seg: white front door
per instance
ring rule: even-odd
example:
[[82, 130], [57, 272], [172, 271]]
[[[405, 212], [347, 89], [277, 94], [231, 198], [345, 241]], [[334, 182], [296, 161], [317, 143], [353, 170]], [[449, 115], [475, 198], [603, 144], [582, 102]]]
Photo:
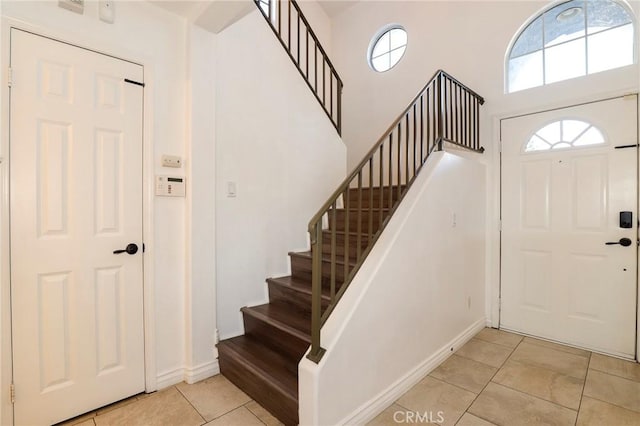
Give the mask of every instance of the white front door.
[[[637, 181], [637, 96], [630, 96], [503, 120], [501, 124], [502, 168], [501, 327], [507, 329], [619, 356], [635, 358], [637, 248]], [[620, 212], [632, 212], [631, 224], [626, 225], [621, 223]], [[624, 244], [607, 244], [623, 240]]]
[[[135, 394], [144, 391], [143, 292], [142, 269], [142, 122], [143, 88], [123, 80], [143, 81], [143, 68], [139, 65], [14, 29], [11, 33], [11, 65], [13, 72], [10, 113], [11, 270], [15, 424], [41, 425], [54, 423]], [[113, 253], [129, 244], [137, 244], [137, 254]]]

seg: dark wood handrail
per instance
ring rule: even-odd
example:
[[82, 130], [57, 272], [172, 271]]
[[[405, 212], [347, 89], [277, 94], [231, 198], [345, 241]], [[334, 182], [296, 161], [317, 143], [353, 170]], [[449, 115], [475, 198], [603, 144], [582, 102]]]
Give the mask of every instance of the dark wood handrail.
[[[485, 151], [480, 145], [479, 118], [479, 107], [484, 104], [484, 98], [442, 70], [438, 70], [424, 87], [387, 130], [311, 219], [308, 228], [311, 242], [312, 260], [312, 286], [311, 349], [307, 357], [317, 363], [325, 352], [320, 343], [320, 330], [342, 296], [412, 184], [432, 151], [443, 150], [443, 143], [450, 143], [480, 153]], [[322, 311], [322, 259], [330, 261], [329, 285], [330, 289], [330, 304]], [[342, 256], [337, 254], [337, 210], [342, 211], [345, 243]], [[330, 250], [323, 253], [323, 223], [330, 224], [327, 229], [330, 233]], [[337, 275], [336, 262], [340, 256], [343, 266], [342, 285], [337, 292]], [[350, 239], [355, 236], [356, 249], [354, 263], [350, 254]], [[350, 220], [355, 215], [356, 229], [350, 234]], [[357, 203], [358, 209], [354, 214], [351, 210], [352, 202]], [[363, 224], [363, 210], [367, 211], [367, 223]], [[378, 200], [373, 200], [374, 189], [378, 190]], [[368, 199], [368, 207], [364, 209], [362, 203]], [[374, 215], [377, 227], [374, 233]], [[351, 200], [352, 192], [357, 200]]]
[[476, 98], [482, 106], [485, 99], [468, 88], [457, 80], [442, 70], [438, 70], [405, 110], [394, 120], [393, 124], [383, 132], [383, 136], [377, 141], [361, 161], [343, 181], [333, 194], [329, 198], [325, 203], [311, 219], [309, 223], [309, 232], [312, 231], [313, 224], [317, 223], [325, 213], [332, 203], [332, 200], [337, 198], [344, 192], [344, 188], [356, 177], [358, 173], [368, 162], [371, 157], [376, 153], [379, 148], [380, 144], [384, 143], [389, 134], [396, 128], [398, 123], [411, 109], [424, 93], [427, 88], [431, 86], [436, 79], [441, 75], [445, 75], [454, 82], [466, 90]]
[[[342, 120], [342, 97], [343, 83], [329, 57], [296, 1], [292, 0], [253, 0], [260, 11], [305, 82], [339, 134], [341, 134]], [[292, 39], [292, 22], [296, 22], [294, 26], [296, 33]], [[303, 49], [301, 33], [306, 35]], [[303, 50], [305, 54], [304, 60], [300, 57]], [[282, 6], [283, 1], [288, 5], [284, 9]], [[287, 17], [284, 26], [282, 21], [283, 17]], [[327, 67], [329, 72], [327, 82]], [[292, 11], [293, 6], [295, 17]]]

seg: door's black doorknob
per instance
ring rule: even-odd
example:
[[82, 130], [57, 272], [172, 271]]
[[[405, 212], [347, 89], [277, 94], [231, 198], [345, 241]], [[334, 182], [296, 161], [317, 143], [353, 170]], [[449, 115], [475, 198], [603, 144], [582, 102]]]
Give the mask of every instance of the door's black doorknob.
[[130, 255], [134, 255], [138, 250], [138, 246], [134, 243], [129, 243], [125, 249], [122, 249], [113, 251], [113, 254], [118, 254], [126, 252], [126, 253]]
[[608, 242], [604, 244], [609, 245], [615, 245], [619, 244], [625, 247], [627, 247], [631, 245], [632, 244], [632, 240], [628, 238], [621, 238], [619, 241], [615, 242]]

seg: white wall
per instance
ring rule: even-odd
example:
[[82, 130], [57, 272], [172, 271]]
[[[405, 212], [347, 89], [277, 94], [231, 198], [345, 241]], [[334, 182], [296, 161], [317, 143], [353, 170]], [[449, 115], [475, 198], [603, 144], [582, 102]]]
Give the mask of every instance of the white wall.
[[[495, 1], [470, 0], [466, 1], [405, 1], [358, 2], [332, 20], [332, 58], [345, 84], [343, 103], [343, 138], [348, 148], [348, 163], [350, 167], [358, 162], [364, 154], [424, 85], [437, 69], [444, 69], [484, 97], [486, 102], [481, 111], [481, 143], [487, 149], [482, 159], [487, 165], [488, 198], [487, 209], [488, 224], [487, 235], [487, 286], [492, 290], [487, 292], [486, 308], [488, 316], [497, 327], [497, 300], [499, 280], [499, 157], [497, 152], [499, 118], [527, 112], [568, 105], [638, 90], [639, 69], [636, 65], [509, 94], [504, 94], [504, 59], [512, 39], [529, 18], [547, 6], [551, 2], [531, 1]], [[369, 68], [366, 55], [370, 41], [380, 28], [390, 23], [399, 23], [408, 30], [408, 46], [404, 57], [396, 67], [385, 73], [376, 73]], [[637, 19], [640, 9], [640, 1], [629, 1]]]
[[332, 52], [332, 24], [331, 20], [323, 8], [316, 0], [303, 0], [298, 2], [301, 9], [311, 26], [314, 32], [331, 60], [333, 61]]
[[219, 372], [215, 344], [216, 329], [215, 260], [215, 131], [215, 78], [216, 36], [196, 26], [190, 26], [188, 36], [188, 57], [187, 106], [187, 161], [188, 185], [186, 233], [187, 250], [186, 263], [186, 295], [185, 300], [186, 330], [185, 379], [189, 384]]
[[[8, 236], [9, 224], [9, 186], [8, 182], [9, 170], [7, 160], [9, 151], [8, 144], [1, 142], [8, 140], [8, 129], [3, 120], [8, 110], [9, 90], [5, 84], [6, 78], [4, 62], [0, 61], [3, 65], [0, 70], [0, 79], [3, 83], [0, 89], [1, 97], [0, 101], [0, 156], [1, 160], [0, 165], [0, 424], [5, 425], [13, 424], [13, 412], [8, 390], [12, 380], [10, 310], [9, 312], [10, 287], [4, 284], [9, 282], [10, 277], [9, 264], [9, 240]], [[0, 24], [0, 54], [2, 58], [6, 57], [6, 36]], [[0, 17], [2, 16], [5, 2], [0, 2]]]
[[484, 326], [485, 204], [486, 189], [485, 166], [478, 161], [438, 151], [432, 155], [352, 282], [344, 296], [322, 329], [322, 345], [327, 351], [318, 366], [304, 357], [299, 367], [300, 425], [363, 424], [383, 409], [440, 362], [476, 331]]
[[[116, 2], [116, 23], [111, 25], [98, 21], [97, 2], [86, 1], [84, 14], [80, 15], [58, 8], [57, 1], [2, 1], [2, 15], [34, 31], [85, 47], [144, 64], [145, 68], [145, 134], [152, 142], [152, 169], [145, 172], [145, 178], [153, 179], [153, 174], [188, 174], [188, 198], [162, 198], [150, 196], [154, 227], [147, 237], [147, 254], [153, 256], [155, 261], [152, 267], [154, 299], [151, 303], [155, 311], [152, 321], [155, 334], [155, 366], [150, 366], [160, 388], [187, 379], [209, 375], [216, 371], [213, 342], [215, 331], [214, 192], [214, 111], [213, 78], [215, 37], [187, 25], [184, 19], [145, 2]], [[160, 158], [162, 154], [173, 154], [185, 157], [186, 169], [168, 169], [161, 167]], [[6, 296], [2, 301], [2, 320], [3, 342], [7, 333]], [[3, 297], [8, 286], [6, 271], [0, 271], [3, 278]], [[3, 74], [9, 51], [2, 51]], [[10, 357], [5, 344], [1, 355], [3, 361]], [[6, 126], [6, 114], [2, 114], [2, 126]], [[6, 184], [1, 197], [6, 197]], [[3, 92], [4, 106], [7, 92]]]
[[[257, 10], [217, 35], [216, 164], [216, 236], [218, 323], [221, 339], [244, 333], [239, 309], [243, 306], [268, 302], [265, 278], [272, 276], [288, 275], [290, 268], [287, 252], [307, 248], [307, 229], [308, 221], [345, 176], [346, 152], [342, 141], [262, 16]], [[226, 196], [227, 182], [236, 182], [237, 195], [234, 199]]]
[[[539, 1], [473, 1], [425, 2], [399, 1], [359, 2], [332, 20], [332, 43], [334, 63], [341, 73], [345, 84], [344, 107], [344, 139], [349, 149], [349, 164], [355, 164], [424, 85], [437, 69], [443, 69], [485, 97], [486, 101], [485, 109], [488, 113], [522, 111], [535, 107], [610, 92], [621, 88], [636, 87], [638, 67], [634, 66], [609, 73], [602, 73], [508, 95], [504, 95], [504, 58], [511, 39], [528, 18], [549, 3]], [[408, 31], [408, 45], [405, 55], [396, 67], [385, 73], [374, 72], [368, 65], [366, 53], [371, 39], [381, 27], [390, 23], [400, 23]], [[640, 3], [636, 1], [632, 5], [637, 9]], [[486, 127], [491, 127], [491, 122], [485, 122]]]

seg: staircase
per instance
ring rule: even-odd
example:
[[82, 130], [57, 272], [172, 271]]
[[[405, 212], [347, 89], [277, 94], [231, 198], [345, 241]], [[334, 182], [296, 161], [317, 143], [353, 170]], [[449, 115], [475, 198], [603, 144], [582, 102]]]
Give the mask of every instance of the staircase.
[[[297, 380], [298, 364], [311, 343], [312, 253], [308, 252], [289, 252], [292, 275], [267, 279], [269, 294], [269, 304], [242, 308], [245, 331], [245, 335], [222, 341], [218, 345], [221, 373], [287, 425], [298, 425], [298, 393]], [[340, 249], [336, 256], [338, 260], [334, 263], [335, 273], [335, 292], [340, 289], [344, 280], [344, 251], [346, 242], [348, 249], [348, 267], [351, 271], [355, 265], [357, 252], [363, 250], [367, 243], [366, 238], [358, 238], [357, 232], [345, 232], [345, 209], [336, 209], [335, 241]], [[326, 229], [323, 234], [323, 272], [322, 305], [326, 310], [331, 300], [331, 249], [332, 229]], [[351, 218], [358, 217], [357, 212], [361, 212], [361, 227], [369, 227], [368, 199], [361, 204], [351, 204], [349, 229], [357, 229], [357, 223]], [[372, 192], [374, 203], [388, 196], [389, 188], [375, 188]], [[382, 216], [377, 211], [373, 223], [375, 230], [380, 226], [380, 216], [384, 222], [389, 217], [389, 209], [383, 209]], [[355, 198], [357, 189], [352, 189], [350, 195]]]
[[437, 71], [425, 86], [310, 221], [308, 229], [311, 239], [311, 251], [289, 253], [292, 275], [268, 279], [269, 304], [242, 308], [245, 335], [219, 342], [220, 372], [287, 425], [298, 424], [298, 364], [305, 352], [310, 360], [318, 363], [325, 352], [320, 343], [320, 330], [371, 250], [431, 153], [443, 149], [446, 144], [480, 153], [484, 151], [479, 142], [479, 107], [484, 102], [481, 97], [443, 71]]
[[[448, 144], [479, 153], [484, 151], [479, 142], [479, 107], [485, 102], [479, 95], [440, 69], [393, 123], [309, 222], [311, 251], [289, 253], [292, 275], [268, 279], [269, 304], [241, 308], [246, 334], [219, 342], [218, 348], [221, 373], [286, 425], [298, 425], [298, 364], [307, 350], [309, 359], [318, 363], [326, 350], [321, 346], [321, 328], [344, 293], [432, 152], [442, 150]], [[341, 101], [342, 83], [295, 0], [254, 0], [280, 42], [338, 132], [341, 132]]]

